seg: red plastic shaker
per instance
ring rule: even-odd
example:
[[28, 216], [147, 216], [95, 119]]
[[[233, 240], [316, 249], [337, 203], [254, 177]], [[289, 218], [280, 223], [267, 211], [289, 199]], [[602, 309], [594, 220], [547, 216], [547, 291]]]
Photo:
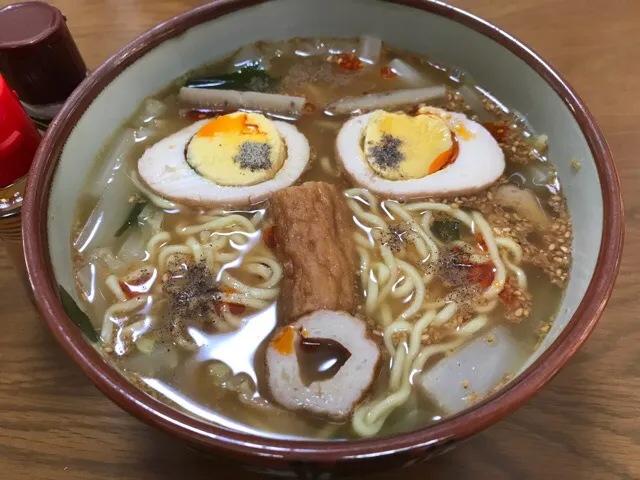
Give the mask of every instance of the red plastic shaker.
[[17, 96], [9, 87], [1, 75], [0, 78], [0, 188], [10, 185], [26, 175], [32, 162], [41, 138], [39, 133], [19, 101]]

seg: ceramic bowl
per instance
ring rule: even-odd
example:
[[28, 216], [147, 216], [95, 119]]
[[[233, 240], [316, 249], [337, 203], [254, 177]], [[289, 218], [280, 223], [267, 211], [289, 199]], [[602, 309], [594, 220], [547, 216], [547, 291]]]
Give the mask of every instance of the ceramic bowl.
[[[39, 309], [58, 341], [101, 391], [121, 407], [142, 420], [206, 452], [274, 472], [304, 473], [360, 471], [410, 465], [427, 459], [488, 427], [532, 397], [574, 354], [593, 329], [611, 293], [622, 255], [623, 221], [619, 184], [612, 156], [595, 121], [571, 87], [532, 50], [498, 28], [463, 11], [437, 2], [404, 0], [396, 2], [357, 0], [324, 0], [321, 4], [314, 0], [219, 0], [174, 18], [150, 30], [110, 58], [75, 91], [49, 129], [33, 165], [24, 216], [24, 234], [27, 265]], [[550, 133], [550, 156], [556, 164], [573, 219], [575, 234], [571, 279], [555, 323], [542, 345], [512, 384], [469, 409], [424, 428], [394, 436], [353, 441], [326, 442], [273, 440], [236, 432], [185, 415], [139, 391], [99, 356], [64, 312], [57, 293], [59, 283], [73, 291], [70, 231], [81, 187], [100, 148], [141, 101], [187, 71], [228, 54], [248, 42], [303, 36], [354, 36], [369, 32], [396, 46], [466, 70], [481, 85], [508, 106], [526, 115], [535, 130]], [[577, 172], [571, 168], [571, 159], [579, 159], [582, 168]]]

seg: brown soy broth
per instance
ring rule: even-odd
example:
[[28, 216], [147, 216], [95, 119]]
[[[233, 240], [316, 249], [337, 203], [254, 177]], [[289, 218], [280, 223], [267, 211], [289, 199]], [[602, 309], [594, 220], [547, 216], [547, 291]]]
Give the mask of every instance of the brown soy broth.
[[[182, 351], [166, 339], [161, 339], [162, 349], [173, 361], [163, 366], [160, 355], [153, 356], [137, 351], [122, 357], [110, 356], [118, 367], [152, 394], [193, 415], [240, 430], [252, 431], [264, 434], [318, 438], [348, 438], [354, 435], [348, 424], [338, 425], [307, 415], [276, 408], [260, 410], [239, 401], [237, 392], [221, 387], [221, 381], [214, 380], [208, 368], [213, 360], [230, 366], [231, 376], [223, 382], [251, 383], [255, 389], [254, 397], [269, 401], [269, 395], [264, 386], [265, 368], [262, 360], [268, 339], [276, 326], [282, 324], [277, 317], [277, 302], [266, 310], [246, 313], [248, 320], [238, 331], [214, 335], [203, 330], [199, 334], [207, 342], [195, 352]], [[269, 74], [281, 78], [278, 93], [305, 96], [312, 105], [294, 124], [306, 136], [311, 147], [310, 166], [299, 181], [325, 181], [346, 189], [352, 185], [341, 172], [335, 158], [335, 140], [337, 132], [348, 117], [327, 115], [321, 106], [344, 97], [408, 88], [401, 77], [383, 78], [379, 66], [368, 66], [356, 73], [342, 71], [324, 55], [307, 57], [289, 52], [271, 59]], [[541, 271], [534, 267], [525, 267], [534, 301], [531, 317], [512, 326], [513, 334], [529, 353], [539, 339], [538, 324], [554, 317], [563, 293], [561, 288], [551, 284]], [[381, 433], [393, 433], [440, 420], [442, 410], [414, 391], [408, 403], [393, 413]], [[426, 60], [384, 45], [379, 65], [384, 65], [396, 57], [408, 63], [425, 77], [427, 84], [443, 84], [455, 90], [460, 85], [449, 71]], [[542, 157], [527, 165], [508, 163], [506, 174], [544, 199], [558, 190], [554, 175], [548, 177], [549, 184], [541, 184], [532, 178], [531, 167], [542, 166], [549, 172], [547, 159]], [[177, 132], [198, 118], [185, 112], [176, 101], [177, 86], [173, 85], [156, 95], [169, 108], [158, 127], [164, 136]], [[176, 211], [166, 210], [162, 229], [171, 234], [170, 245], [184, 241], [174, 232], [179, 226], [199, 224], [203, 212], [186, 208]], [[77, 226], [85, 223], [97, 199], [96, 192], [88, 189], [77, 210]], [[190, 78], [233, 71], [233, 65], [229, 58], [189, 73]], [[136, 142], [125, 167], [135, 170], [136, 161], [158, 138]], [[389, 299], [388, 304], [393, 316], [400, 315], [412, 298]], [[309, 364], [318, 372], [321, 361], [345, 356], [332, 351], [323, 353]], [[384, 367], [373, 393], [384, 392], [387, 387], [388, 371]], [[240, 213], [249, 217], [259, 209], [266, 209], [265, 226], [270, 220], [267, 205], [261, 204]], [[268, 248], [259, 240], [248, 253], [260, 256]], [[242, 281], [249, 281], [250, 274], [237, 268], [229, 268]], [[100, 158], [108, 157], [110, 144], [99, 155], [93, 177], [101, 170]], [[139, 110], [122, 128], [135, 128], [141, 114]], [[463, 226], [460, 233], [463, 240], [471, 241], [476, 234]], [[491, 325], [503, 322], [499, 308], [490, 316]], [[308, 43], [309, 39], [293, 40], [294, 48], [287, 47], [290, 52]], [[438, 297], [443, 290], [435, 284], [428, 296]], [[116, 251], [124, 239], [113, 239], [113, 246]], [[527, 359], [522, 357], [520, 364], [512, 366], [515, 373]], [[478, 112], [485, 118], [494, 116], [486, 112]], [[137, 265], [126, 265], [126, 271], [132, 270]], [[109, 273], [123, 274], [122, 270]]]
[[303, 383], [308, 386], [315, 382], [326, 380], [333, 378], [351, 356], [351, 352], [338, 342], [330, 339], [306, 337], [302, 337], [296, 346], [297, 352], [298, 362]]

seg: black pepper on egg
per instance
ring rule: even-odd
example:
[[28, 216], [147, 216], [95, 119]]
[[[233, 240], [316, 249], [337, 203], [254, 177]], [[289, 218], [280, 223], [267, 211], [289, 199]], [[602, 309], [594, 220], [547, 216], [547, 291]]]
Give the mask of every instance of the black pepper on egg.
[[373, 161], [381, 168], [386, 169], [396, 168], [404, 158], [404, 154], [400, 151], [400, 147], [403, 143], [401, 139], [388, 134], [383, 134], [380, 142], [371, 148], [371, 153], [373, 157]]

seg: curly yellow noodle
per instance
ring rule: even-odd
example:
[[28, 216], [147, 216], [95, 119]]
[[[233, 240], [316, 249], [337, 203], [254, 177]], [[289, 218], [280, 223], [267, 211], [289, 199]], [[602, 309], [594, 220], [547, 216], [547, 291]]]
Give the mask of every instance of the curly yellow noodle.
[[[265, 309], [277, 298], [282, 274], [281, 266], [268, 250], [261, 250], [261, 255], [251, 255], [250, 249], [259, 239], [260, 233], [257, 229], [264, 216], [264, 209], [252, 214], [250, 219], [238, 213], [211, 212], [207, 215], [200, 215], [196, 217], [201, 223], [190, 225], [179, 225], [174, 232], [184, 239], [181, 243], [171, 244], [172, 236], [168, 231], [161, 231], [153, 235], [146, 244], [148, 255], [147, 263], [129, 275], [151, 268], [157, 269], [159, 276], [191, 261], [205, 263], [209, 269], [228, 290], [221, 293], [218, 298], [222, 305], [217, 329], [221, 332], [231, 331], [241, 327], [243, 320], [241, 316], [233, 314], [227, 304], [235, 304], [257, 310]], [[103, 342], [113, 342], [114, 315], [131, 317], [144, 303], [159, 304], [163, 298], [161, 282], [150, 285], [149, 294], [129, 300], [119, 284], [124, 279], [111, 274], [105, 282], [118, 302], [107, 309], [103, 323]], [[176, 329], [175, 340], [180, 347], [192, 350], [198, 347], [183, 329]], [[131, 331], [137, 322], [132, 323], [125, 318], [118, 322], [119, 336], [126, 330]], [[245, 283], [232, 274], [231, 266], [237, 271], [249, 274], [246, 278], [256, 279]], [[147, 315], [146, 322], [154, 322], [152, 316]]]
[[152, 236], [150, 240], [147, 243], [146, 249], [149, 254], [150, 259], [154, 260], [157, 254], [159, 248], [171, 240], [171, 235], [165, 231], [161, 231]]
[[[360, 279], [365, 299], [365, 312], [373, 323], [383, 328], [383, 342], [392, 359], [388, 392], [380, 397], [360, 406], [354, 413], [351, 425], [360, 436], [375, 435], [382, 427], [386, 419], [394, 410], [408, 401], [413, 390], [411, 376], [420, 373], [430, 358], [461, 346], [476, 332], [487, 325], [489, 313], [497, 307], [497, 295], [503, 290], [508, 272], [512, 273], [520, 286], [526, 286], [526, 276], [519, 266], [522, 256], [521, 248], [512, 240], [495, 236], [490, 226], [479, 212], [469, 212], [440, 203], [418, 202], [403, 204], [396, 201], [379, 202], [370, 192], [359, 188], [346, 190], [347, 203], [360, 230], [354, 236], [360, 261]], [[453, 340], [421, 347], [423, 333], [430, 324], [443, 325], [452, 320], [459, 310], [459, 305], [454, 301], [429, 297], [429, 285], [435, 278], [441, 249], [445, 245], [430, 231], [434, 212], [447, 215], [461, 222], [474, 232], [482, 234], [488, 253], [477, 252], [474, 247], [462, 241], [454, 242], [472, 253], [471, 262], [480, 264], [490, 260], [495, 267], [494, 282], [480, 294], [474, 307], [478, 315], [456, 331]], [[416, 235], [411, 242], [395, 253], [385, 244], [383, 235], [390, 222], [403, 221]], [[385, 300], [390, 297], [395, 301], [406, 299], [401, 312], [394, 317], [389, 304]], [[398, 346], [393, 343], [397, 333], [409, 333], [409, 339]], [[422, 272], [413, 263], [416, 258], [422, 259], [418, 264], [426, 268]], [[374, 261], [377, 255], [382, 261]]]
[[116, 275], [109, 275], [105, 281], [106, 286], [108, 287], [117, 299], [118, 301], [123, 302], [127, 301], [127, 297], [120, 285], [120, 281]]

